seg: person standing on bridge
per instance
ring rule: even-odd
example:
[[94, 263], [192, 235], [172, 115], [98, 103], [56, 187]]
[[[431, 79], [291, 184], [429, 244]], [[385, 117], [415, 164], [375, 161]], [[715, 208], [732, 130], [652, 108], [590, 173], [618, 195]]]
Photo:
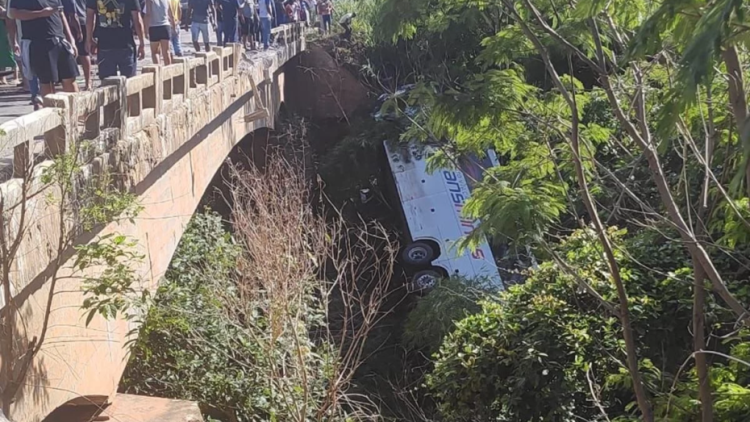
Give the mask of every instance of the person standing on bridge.
[[182, 16], [182, 8], [180, 0], [169, 0], [171, 9], [172, 19], [174, 20], [175, 24], [170, 35], [170, 38], [173, 50], [175, 56], [179, 57], [183, 56], [180, 40], [180, 28]]
[[334, 8], [331, 0], [322, 0], [318, 5], [321, 17], [321, 32], [324, 34], [330, 33], [331, 29], [331, 18]]
[[241, 41], [244, 47], [254, 50], [256, 47], [256, 41], [255, 34], [258, 32], [257, 29], [259, 25], [259, 20], [257, 12], [257, 8], [254, 0], [244, 0], [242, 7], [242, 13], [240, 14], [241, 26]]
[[220, 45], [224, 46], [228, 43], [233, 43], [237, 41], [236, 35], [237, 31], [237, 18], [239, 6], [238, 0], [219, 0], [221, 4], [222, 17], [221, 22], [222, 42]]
[[175, 31], [176, 24], [171, 9], [170, 0], [146, 0], [146, 20], [149, 26], [148, 30], [152, 60], [155, 65], [161, 64], [168, 65], [172, 64], [169, 48], [171, 33]]
[[287, 23], [287, 17], [285, 9], [284, 0], [270, 0], [274, 9], [272, 13], [274, 18], [274, 27], [277, 27], [286, 23]]
[[91, 81], [91, 64], [90, 53], [86, 48], [86, 0], [63, 0], [63, 4], [65, 8], [65, 12], [72, 34], [76, 41], [76, 45], [78, 53], [77, 59], [83, 70], [85, 86], [84, 90], [88, 91], [92, 88]]
[[65, 92], [78, 92], [76, 81], [78, 70], [75, 60], [77, 53], [75, 42], [63, 13], [63, 7], [59, 0], [14, 0], [11, 11], [12, 16], [21, 21], [23, 38], [29, 40], [29, 54], [31, 69], [38, 78], [40, 83], [40, 89], [42, 96], [55, 92], [55, 84], [61, 83]]
[[[86, 44], [88, 51], [92, 51], [94, 44], [94, 34], [96, 34], [97, 59], [99, 78], [104, 79], [119, 74], [128, 78], [136, 75], [137, 67], [137, 60], [145, 58], [145, 44], [143, 23], [141, 19], [141, 5], [138, 0], [87, 0], [87, 20], [86, 25], [87, 33]], [[133, 27], [140, 42], [136, 50], [133, 36]]]
[[272, 0], [259, 0], [259, 20], [260, 24], [261, 40], [264, 46], [264, 50], [268, 50], [269, 46], [269, 42], [271, 29], [271, 17], [273, 13], [272, 10]]
[[196, 52], [200, 52], [199, 35], [201, 35], [206, 52], [210, 51], [209, 36], [209, 16], [215, 15], [214, 4], [212, 0], [189, 0], [188, 5], [188, 14], [190, 15], [191, 23], [191, 35], [194, 48]]
[[11, 34], [20, 46], [19, 50], [20, 56], [18, 61], [21, 65], [22, 74], [27, 83], [31, 96], [31, 103], [34, 107], [34, 110], [38, 110], [42, 106], [42, 101], [39, 95], [40, 91], [39, 83], [38, 79], [31, 69], [29, 52], [30, 40], [24, 38], [22, 32], [22, 26], [21, 21], [15, 18], [12, 13], [12, 4], [16, 0], [9, 0], [8, 5], [8, 17], [15, 20], [14, 25], [9, 25], [9, 29], [15, 34]]
[[222, 5], [221, 0], [216, 0], [214, 4], [215, 8], [213, 10], [214, 14], [211, 18], [212, 25], [217, 37], [217, 46], [223, 46], [222, 32], [223, 34], [223, 16]]

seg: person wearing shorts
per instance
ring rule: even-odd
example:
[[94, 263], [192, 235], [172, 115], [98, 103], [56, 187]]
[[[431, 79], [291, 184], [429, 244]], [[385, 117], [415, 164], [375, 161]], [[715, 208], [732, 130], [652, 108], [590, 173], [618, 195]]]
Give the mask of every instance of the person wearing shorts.
[[169, 46], [172, 33], [176, 25], [171, 10], [170, 0], [146, 0], [146, 20], [149, 25], [149, 37], [153, 64], [161, 64], [168, 65], [172, 63], [169, 51]]
[[[119, 75], [128, 78], [136, 75], [137, 67], [137, 60], [145, 57], [145, 47], [143, 25], [141, 18], [141, 6], [138, 0], [87, 0], [87, 16], [86, 27], [87, 31], [86, 44], [88, 51], [92, 51], [94, 44], [94, 34], [96, 34], [97, 60], [100, 80]], [[139, 40], [139, 45], [136, 51], [133, 32], [134, 27]]]
[[240, 15], [241, 24], [240, 29], [241, 41], [244, 47], [254, 49], [256, 40], [255, 35], [257, 31], [258, 21], [256, 5], [253, 0], [245, 0], [242, 6], [242, 12]]
[[85, 88], [87, 91], [91, 89], [91, 62], [90, 57], [85, 45], [86, 33], [85, 25], [86, 23], [86, 0], [62, 0], [66, 16], [73, 36], [76, 42], [76, 46], [78, 53], [77, 61], [81, 66], [84, 74]]
[[203, 44], [207, 53], [210, 49], [209, 38], [209, 14], [215, 14], [214, 5], [212, 0], [189, 0], [188, 7], [188, 11], [191, 21], [191, 36], [193, 45], [196, 52], [201, 51], [199, 41], [199, 35], [202, 35]]
[[78, 70], [75, 60], [77, 53], [74, 40], [67, 22], [63, 15], [63, 7], [59, 0], [13, 0], [12, 16], [21, 21], [23, 39], [29, 40], [29, 62], [31, 70], [39, 78], [41, 95], [45, 95], [55, 92], [55, 84], [61, 83], [64, 91], [69, 92], [75, 92], [79, 90], [75, 80], [78, 75]]

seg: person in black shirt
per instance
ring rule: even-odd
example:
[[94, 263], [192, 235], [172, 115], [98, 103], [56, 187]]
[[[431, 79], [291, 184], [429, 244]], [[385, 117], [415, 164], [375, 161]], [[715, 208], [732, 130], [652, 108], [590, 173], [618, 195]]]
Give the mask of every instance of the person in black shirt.
[[219, 45], [225, 45], [228, 43], [232, 43], [236, 42], [237, 20], [238, 9], [239, 7], [238, 0], [219, 0], [222, 16], [221, 26], [222, 38]]
[[[95, 32], [97, 39], [96, 43], [98, 48], [97, 59], [100, 79], [118, 75], [118, 70], [121, 76], [130, 77], [135, 76], [137, 69], [137, 60], [145, 57], [145, 47], [143, 32], [143, 24], [141, 18], [141, 5], [138, 0], [87, 0], [87, 19], [86, 24], [87, 34], [86, 43], [88, 51], [92, 51]], [[135, 28], [139, 41], [136, 58], [136, 49], [133, 37], [133, 26]]]
[[78, 71], [75, 59], [77, 55], [76, 46], [66, 19], [63, 15], [63, 7], [60, 0], [14, 0], [12, 4], [12, 13], [15, 18], [21, 21], [23, 38], [30, 41], [29, 47], [30, 67], [39, 79], [41, 95], [45, 95], [54, 92], [56, 83], [62, 83], [63, 90], [67, 92], [75, 92], [79, 90], [75, 80], [78, 75]]
[[209, 40], [209, 20], [213, 26], [213, 16], [215, 13], [213, 0], [188, 0], [188, 14], [190, 15], [191, 23], [191, 32], [192, 42], [196, 52], [201, 51], [199, 43], [199, 35], [202, 34], [205, 51], [210, 51]]

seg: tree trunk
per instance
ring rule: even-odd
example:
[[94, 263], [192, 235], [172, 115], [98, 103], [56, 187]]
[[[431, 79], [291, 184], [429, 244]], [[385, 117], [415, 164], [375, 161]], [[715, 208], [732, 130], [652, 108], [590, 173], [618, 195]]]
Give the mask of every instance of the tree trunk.
[[701, 406], [701, 422], [713, 422], [713, 402], [707, 358], [706, 354], [701, 352], [706, 349], [705, 336], [705, 297], [706, 295], [704, 282], [705, 278], [705, 273], [700, 263], [693, 260], [694, 274], [693, 328], [693, 344], [695, 364], [698, 377], [698, 389]]
[[[505, 0], [506, 7], [512, 12], [520, 26], [533, 44], [543, 60], [548, 74], [568, 105], [571, 113], [571, 129], [568, 141], [572, 149], [576, 176], [584, 203], [591, 219], [600, 242], [610, 271], [612, 281], [616, 288], [619, 303], [618, 315], [623, 329], [623, 339], [625, 343], [627, 368], [632, 381], [634, 394], [644, 422], [653, 422], [653, 412], [649, 395], [645, 388], [639, 371], [637, 350], [630, 320], [628, 300], [617, 262], [609, 239], [606, 230], [599, 217], [597, 208], [589, 190], [584, 169], [580, 157], [579, 128], [578, 108], [575, 97], [575, 92], [571, 93], [564, 84], [551, 61], [547, 49], [520, 16], [511, 1]], [[526, 5], [535, 13], [533, 5], [527, 0]], [[541, 18], [536, 14], [537, 20], [541, 22]]]
[[728, 77], [728, 92], [733, 115], [735, 119], [740, 140], [740, 144], [744, 147], [744, 166], [746, 195], [750, 197], [750, 151], [747, 146], [750, 141], [750, 134], [748, 128], [745, 127], [747, 122], [747, 104], [746, 95], [744, 87], [743, 73], [739, 56], [737, 50], [733, 45], [722, 49], [722, 58], [727, 69]]

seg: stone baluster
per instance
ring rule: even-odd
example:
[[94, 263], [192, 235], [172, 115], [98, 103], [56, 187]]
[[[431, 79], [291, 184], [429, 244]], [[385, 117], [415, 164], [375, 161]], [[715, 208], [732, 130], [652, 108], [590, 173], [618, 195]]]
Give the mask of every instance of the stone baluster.
[[143, 71], [144, 74], [150, 73], [153, 74], [153, 85], [141, 91], [141, 96], [142, 106], [144, 109], [149, 108], [154, 108], [154, 116], [157, 116], [161, 113], [163, 97], [163, 87], [161, 75], [162, 66], [150, 65], [148, 66], [144, 66]]
[[104, 106], [103, 119], [103, 128], [110, 128], [115, 129], [120, 133], [117, 133], [115, 139], [118, 139], [125, 135], [128, 113], [126, 81], [125, 77], [121, 76], [105, 78], [102, 82], [102, 86], [116, 86], [118, 91], [117, 100]]

